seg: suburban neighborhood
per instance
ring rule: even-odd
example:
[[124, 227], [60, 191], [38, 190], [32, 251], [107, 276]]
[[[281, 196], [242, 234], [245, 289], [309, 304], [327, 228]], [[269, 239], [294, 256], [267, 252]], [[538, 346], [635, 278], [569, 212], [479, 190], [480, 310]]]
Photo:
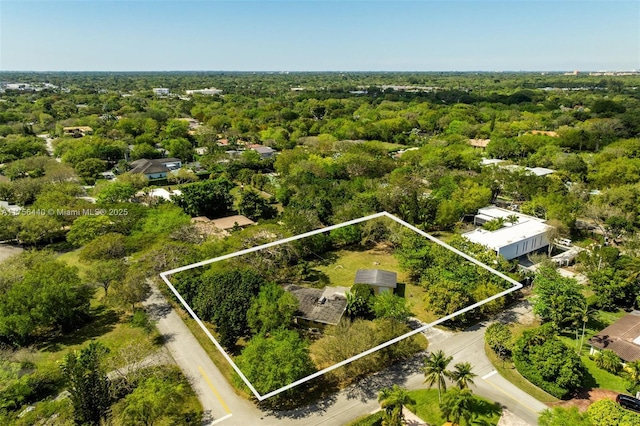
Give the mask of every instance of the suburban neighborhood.
[[555, 425], [604, 426], [640, 424], [640, 193], [638, 76], [549, 73], [347, 73], [342, 80], [332, 73], [120, 73], [0, 73], [0, 425], [102, 425], [173, 424], [196, 425]]

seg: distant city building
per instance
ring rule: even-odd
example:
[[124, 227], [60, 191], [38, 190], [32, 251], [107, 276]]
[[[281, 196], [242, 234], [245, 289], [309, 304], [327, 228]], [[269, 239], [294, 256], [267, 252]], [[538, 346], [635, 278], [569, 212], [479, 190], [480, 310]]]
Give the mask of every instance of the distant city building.
[[155, 96], [165, 96], [170, 94], [170, 89], [166, 88], [153, 88], [152, 90]]

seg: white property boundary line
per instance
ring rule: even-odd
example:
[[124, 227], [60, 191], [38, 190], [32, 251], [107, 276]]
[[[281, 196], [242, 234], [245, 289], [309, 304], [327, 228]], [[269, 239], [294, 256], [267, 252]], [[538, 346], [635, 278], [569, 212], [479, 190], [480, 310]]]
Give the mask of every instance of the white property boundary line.
[[[246, 249], [222, 256], [162, 272], [160, 276], [228, 362], [260, 402], [322, 375], [409, 337], [425, 330], [508, 294], [522, 288], [522, 284], [453, 247], [439, 240], [425, 232], [387, 212], [382, 212], [319, 229], [295, 236]], [[477, 265], [511, 283], [513, 287], [481, 301], [452, 313], [412, 331], [381, 344], [366, 351], [326, 368], [266, 394], [262, 395], [257, 391], [199, 318], [167, 278], [170, 275], [220, 261], [225, 260], [297, 240], [347, 226], [363, 222], [382, 217], [386, 217], [406, 227]]]

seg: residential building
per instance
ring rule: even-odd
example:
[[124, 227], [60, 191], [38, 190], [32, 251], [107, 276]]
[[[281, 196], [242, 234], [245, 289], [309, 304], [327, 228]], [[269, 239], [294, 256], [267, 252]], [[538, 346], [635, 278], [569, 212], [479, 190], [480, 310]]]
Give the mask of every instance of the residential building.
[[132, 166], [131, 173], [142, 173], [150, 179], [156, 179], [165, 178], [170, 171], [179, 169], [182, 165], [182, 160], [175, 158], [163, 158], [159, 159], [143, 159], [135, 160], [129, 164]]
[[87, 126], [72, 126], [70, 127], [63, 127], [63, 136], [74, 137], [78, 138], [93, 133], [93, 129], [91, 127]]
[[607, 349], [613, 351], [625, 362], [640, 360], [640, 311], [634, 310], [607, 327], [588, 340], [591, 346], [590, 353], [593, 354], [598, 351]]
[[255, 222], [246, 217], [242, 215], [235, 215], [211, 220], [211, 223], [217, 228], [223, 230], [230, 230], [236, 227], [244, 227], [252, 225], [255, 225]]
[[492, 205], [478, 210], [478, 214], [474, 218], [474, 224], [480, 225], [493, 220], [503, 220], [503, 227], [495, 231], [479, 228], [461, 235], [471, 241], [483, 245], [491, 249], [508, 260], [516, 258], [541, 249], [550, 245], [546, 235], [551, 227], [545, 224], [544, 220], [509, 210], [500, 208]]
[[170, 94], [170, 89], [166, 88], [153, 88], [152, 90], [155, 96], [165, 96]]
[[13, 216], [19, 215], [22, 209], [22, 207], [15, 205], [9, 204], [9, 202], [5, 201], [0, 201], [0, 215], [4, 214], [5, 213], [2, 211], [6, 211], [6, 214], [15, 215]]
[[295, 314], [295, 319], [297, 324], [312, 327], [323, 327], [327, 325], [337, 325], [346, 310], [347, 302], [345, 294], [348, 289], [344, 287], [326, 287], [322, 290], [294, 285], [288, 285], [283, 288], [296, 297], [299, 303], [297, 312]]
[[397, 273], [378, 269], [362, 269], [357, 271], [354, 280], [354, 284], [366, 284], [370, 286], [374, 289], [374, 294], [377, 295], [387, 292], [393, 293], [397, 287]]
[[258, 153], [262, 159], [270, 158], [274, 155], [276, 151], [269, 147], [258, 144], [253, 144], [248, 146], [248, 148]]
[[214, 88], [215, 87], [211, 87], [211, 88], [200, 89], [190, 90], [186, 90], [186, 94], [189, 95], [193, 94], [210, 95], [217, 95], [222, 94], [223, 90]]

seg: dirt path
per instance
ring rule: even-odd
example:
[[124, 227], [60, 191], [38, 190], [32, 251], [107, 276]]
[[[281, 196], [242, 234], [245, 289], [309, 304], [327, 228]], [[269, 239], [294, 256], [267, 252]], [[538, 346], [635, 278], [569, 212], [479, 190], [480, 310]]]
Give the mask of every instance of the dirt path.
[[594, 402], [604, 399], [614, 400], [619, 393], [611, 390], [601, 389], [598, 388], [583, 392], [574, 398], [567, 400], [547, 404], [552, 407], [561, 407], [566, 408], [574, 406], [578, 408], [582, 412], [586, 411], [589, 406]]

